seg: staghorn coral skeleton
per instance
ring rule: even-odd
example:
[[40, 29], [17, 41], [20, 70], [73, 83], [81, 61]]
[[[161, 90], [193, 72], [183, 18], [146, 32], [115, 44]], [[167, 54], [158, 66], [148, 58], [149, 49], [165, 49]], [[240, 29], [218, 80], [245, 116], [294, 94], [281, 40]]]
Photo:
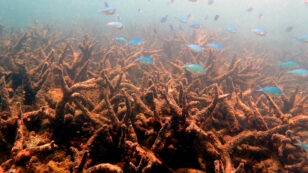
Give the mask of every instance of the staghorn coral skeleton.
[[[225, 63], [224, 53], [207, 50], [197, 53], [185, 48], [186, 37], [181, 34], [164, 40], [161, 46], [156, 40], [150, 45], [142, 45], [137, 48], [125, 48], [110, 43], [107, 47], [99, 42], [90, 39], [89, 34], [83, 37], [80, 44], [76, 44], [80, 39], [66, 33], [59, 35], [53, 32], [51, 28], [36, 25], [28, 31], [17, 33], [9, 33], [3, 32], [0, 38], [12, 38], [13, 42], [9, 45], [0, 44], [0, 61], [6, 65], [1, 67], [0, 95], [1, 99], [0, 138], [0, 172], [12, 171], [21, 172], [37, 172], [41, 165], [45, 166], [44, 171], [51, 172], [59, 170], [66, 172], [176, 172], [206, 172], [225, 173], [256, 172], [303, 172], [308, 170], [308, 156], [305, 150], [296, 145], [296, 139], [307, 137], [308, 114], [307, 109], [307, 88], [296, 86], [285, 86], [293, 89], [288, 98], [286, 93], [277, 97], [251, 92], [251, 88], [257, 88], [251, 81], [263, 86], [271, 82], [277, 86], [282, 77], [268, 76], [262, 71], [268, 71], [270, 67], [260, 65], [266, 60], [234, 57], [229, 63]], [[181, 67], [188, 62], [201, 64], [206, 68], [207, 74], [195, 74]], [[202, 32], [193, 33], [197, 43], [203, 44], [213, 37]], [[155, 57], [155, 64], [143, 64], [133, 60], [141, 55]], [[169, 51], [177, 48], [179, 52]]]

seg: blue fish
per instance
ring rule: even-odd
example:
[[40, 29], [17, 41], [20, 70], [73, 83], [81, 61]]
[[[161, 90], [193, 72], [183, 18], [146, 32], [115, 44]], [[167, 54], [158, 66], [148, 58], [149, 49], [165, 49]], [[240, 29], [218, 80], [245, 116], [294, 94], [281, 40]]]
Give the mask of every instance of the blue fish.
[[213, 49], [221, 50], [222, 48], [222, 46], [220, 44], [216, 43], [210, 43], [206, 44], [206, 47], [215, 48]]
[[117, 21], [120, 22], [121, 20], [121, 18], [118, 14], [117, 16]]
[[186, 68], [188, 69], [194, 73], [205, 73], [205, 71], [204, 67], [198, 64], [187, 64], [181, 67]]
[[304, 143], [300, 140], [299, 139], [300, 144], [296, 144], [294, 145], [300, 146], [307, 150], [308, 150], [308, 144], [306, 143]]
[[178, 28], [182, 31], [184, 31], [183, 27], [180, 23], [178, 26]]
[[157, 29], [155, 28], [154, 27], [153, 31], [156, 35], [157, 33]]
[[215, 15], [214, 20], [217, 21], [220, 17], [220, 15]]
[[198, 23], [194, 23], [189, 26], [194, 29], [198, 29], [202, 26]]
[[108, 7], [101, 9], [98, 11], [107, 15], [111, 15], [115, 14], [116, 10], [115, 8], [111, 7]]
[[135, 61], [138, 61], [148, 63], [153, 63], [153, 59], [149, 57], [138, 57], [140, 58], [136, 58]]
[[267, 31], [263, 28], [254, 28], [256, 29], [251, 29], [251, 32], [255, 33], [257, 35], [261, 36], [265, 36], [267, 33]]
[[214, 0], [208, 0], [208, 4], [210, 5], [214, 3]]
[[275, 96], [283, 94], [282, 93], [282, 92], [280, 88], [276, 87], [264, 87], [266, 88], [262, 88], [258, 90], [255, 91], [257, 91], [265, 92]]
[[171, 31], [175, 31], [175, 30], [172, 24], [170, 24], [169, 27]]
[[226, 30], [232, 33], [236, 33], [237, 32], [237, 28], [235, 27], [228, 27]]
[[287, 73], [289, 73], [301, 76], [307, 76], [308, 74], [308, 70], [304, 69], [294, 69], [296, 70], [292, 70]]
[[308, 35], [304, 35], [296, 37], [296, 41], [297, 40], [304, 42], [307, 42], [308, 44]]
[[166, 23], [168, 18], [168, 15], [165, 16], [160, 19], [161, 24], [162, 23]]
[[288, 26], [285, 30], [285, 32], [291, 32], [293, 30], [293, 26]]
[[248, 12], [252, 12], [253, 11], [253, 7], [251, 7], [246, 10]]
[[203, 48], [199, 45], [195, 44], [187, 44], [187, 45], [191, 50], [195, 52], [199, 52], [202, 51]]
[[281, 66], [279, 67], [295, 67], [299, 65], [296, 61], [285, 61], [287, 62], [283, 62], [277, 65]]
[[262, 19], [264, 17], [263, 13], [260, 13], [258, 17], [260, 19]]
[[132, 40], [127, 43], [127, 45], [138, 45], [142, 43], [144, 41], [140, 38], [136, 38]]
[[113, 40], [117, 42], [124, 43], [128, 42], [127, 41], [124, 37], [115, 37]]
[[117, 21], [115, 22], [109, 22], [108, 21], [107, 26], [109, 26], [115, 29], [122, 30], [123, 28], [123, 23]]
[[182, 16], [176, 18], [182, 23], [187, 23], [190, 17], [190, 14], [186, 16]]
[[116, 9], [112, 7], [109, 6], [107, 2], [105, 2], [105, 8], [99, 10], [99, 12], [103, 13], [107, 15], [113, 15], [116, 11]]

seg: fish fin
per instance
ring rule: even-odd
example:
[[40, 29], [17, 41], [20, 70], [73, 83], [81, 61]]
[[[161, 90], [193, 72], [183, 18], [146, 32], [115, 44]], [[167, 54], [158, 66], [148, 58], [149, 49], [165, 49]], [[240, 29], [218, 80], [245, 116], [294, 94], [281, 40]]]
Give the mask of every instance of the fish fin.
[[299, 138], [300, 145], [301, 145], [302, 147], [303, 143]]
[[108, 3], [106, 2], [104, 2], [105, 7], [109, 7]]
[[300, 143], [296, 143], [294, 144], [293, 142], [293, 145], [300, 147], [302, 147], [302, 143], [303, 144], [301, 140], [299, 139], [295, 139]]
[[301, 147], [301, 144], [295, 143], [297, 144], [292, 144], [299, 147]]
[[262, 92], [263, 91], [263, 87], [258, 85], [258, 87], [261, 88], [255, 91], [259, 92]]

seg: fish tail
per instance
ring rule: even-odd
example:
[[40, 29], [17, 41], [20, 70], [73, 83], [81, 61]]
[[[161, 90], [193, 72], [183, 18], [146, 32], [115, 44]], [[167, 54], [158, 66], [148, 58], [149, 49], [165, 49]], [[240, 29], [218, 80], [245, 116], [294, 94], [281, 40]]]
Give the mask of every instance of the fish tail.
[[258, 87], [261, 88], [255, 91], [259, 92], [263, 92], [263, 87], [262, 87], [258, 85]]

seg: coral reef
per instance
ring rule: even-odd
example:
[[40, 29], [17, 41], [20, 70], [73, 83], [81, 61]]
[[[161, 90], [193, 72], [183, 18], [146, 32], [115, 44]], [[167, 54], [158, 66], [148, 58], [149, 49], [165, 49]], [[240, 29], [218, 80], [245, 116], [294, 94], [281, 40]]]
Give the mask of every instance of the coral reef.
[[[110, 42], [93, 41], [87, 34], [82, 38], [77, 37], [79, 33], [59, 33], [49, 26], [35, 25], [28, 30], [11, 32], [0, 26], [0, 78], [1, 115], [0, 120], [0, 172], [109, 172], [113, 173], [130, 172], [204, 172], [227, 173], [260, 172], [308, 172], [308, 155], [304, 148], [297, 145], [299, 138], [304, 141], [308, 138], [307, 81], [300, 84], [294, 82], [294, 77], [283, 75], [279, 70], [266, 63], [266, 58], [253, 58], [234, 55], [231, 62], [224, 51], [216, 51], [209, 48], [201, 52], [195, 53], [185, 47], [186, 38], [179, 33], [167, 38], [163, 36], [149, 37], [148, 42], [137, 47], [123, 47]], [[265, 93], [254, 92], [258, 86], [265, 86], [270, 84], [282, 87], [289, 91], [274, 97]], [[215, 37], [209, 34], [194, 32], [190, 41], [201, 45]], [[187, 63], [198, 63], [205, 67], [206, 74], [195, 74], [181, 67]], [[138, 56], [151, 56], [155, 62], [151, 64], [134, 61]]]

